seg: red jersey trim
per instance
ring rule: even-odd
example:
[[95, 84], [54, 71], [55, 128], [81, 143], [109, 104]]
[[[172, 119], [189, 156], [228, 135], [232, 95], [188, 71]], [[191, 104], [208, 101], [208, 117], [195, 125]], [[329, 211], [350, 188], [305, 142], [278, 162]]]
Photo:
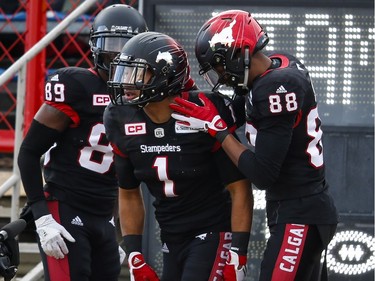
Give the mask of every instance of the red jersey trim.
[[[268, 58], [272, 59], [276, 58], [281, 60], [281, 65], [277, 68], [287, 68], [285, 67], [289, 66], [290, 61], [289, 60], [286, 56], [282, 55], [279, 55], [275, 54], [277, 55], [273, 55]], [[275, 69], [278, 69], [276, 68], [273, 68], [269, 69], [259, 76], [262, 77], [266, 75], [266, 74]]]
[[80, 118], [78, 114], [73, 108], [68, 105], [63, 103], [59, 103], [48, 101], [45, 102], [45, 103], [53, 107], [67, 115], [73, 122], [73, 124], [69, 126], [72, 127], [78, 127], [78, 126], [80, 123]]
[[128, 158], [126, 157], [128, 156], [123, 153], [121, 151], [118, 147], [119, 146], [117, 146], [113, 143], [111, 143], [112, 148], [114, 153], [124, 158]]

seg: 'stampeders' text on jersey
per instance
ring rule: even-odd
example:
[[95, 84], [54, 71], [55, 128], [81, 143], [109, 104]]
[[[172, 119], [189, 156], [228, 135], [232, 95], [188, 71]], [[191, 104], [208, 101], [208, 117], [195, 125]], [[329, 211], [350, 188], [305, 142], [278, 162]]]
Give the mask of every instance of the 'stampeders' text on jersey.
[[[230, 229], [230, 197], [223, 184], [233, 182], [244, 177], [231, 162], [215, 140], [205, 133], [179, 126], [172, 117], [168, 122], [160, 124], [153, 123], [143, 110], [127, 106], [117, 106], [109, 105], [104, 114], [104, 121], [108, 137], [122, 160], [128, 159], [130, 163], [124, 171], [118, 172], [120, 187], [125, 188], [137, 188], [142, 181], [146, 184], [150, 192], [155, 198], [156, 218], [162, 230], [161, 234], [163, 241], [182, 240], [209, 231], [226, 231]], [[210, 96], [229, 126], [234, 125], [230, 110], [218, 96]], [[189, 100], [199, 102], [197, 96], [190, 93]]]
[[89, 212], [97, 214], [109, 214], [113, 211], [118, 187], [114, 171], [112, 147], [106, 137], [103, 121], [103, 113], [105, 108], [110, 101], [105, 82], [93, 70], [75, 67], [61, 68], [48, 77], [45, 86], [45, 102], [68, 115], [72, 119], [73, 123], [63, 134], [61, 138], [45, 155], [44, 168], [45, 179], [48, 184], [48, 190], [60, 200], [65, 200], [70, 204], [75, 204], [77, 208], [83, 208]]
[[[247, 102], [247, 117], [246, 134], [250, 145], [255, 146], [257, 131], [264, 129], [270, 130], [276, 122], [274, 116], [294, 115], [295, 119], [292, 135], [291, 144], [281, 168], [279, 176], [274, 185], [266, 188], [267, 199], [276, 200], [297, 197], [304, 194], [315, 193], [325, 186], [324, 177], [323, 149], [321, 140], [322, 134], [315, 93], [308, 72], [303, 64], [294, 57], [288, 54], [273, 53], [267, 55], [272, 59], [279, 60], [280, 67], [271, 69], [261, 76], [261, 79], [255, 80]], [[277, 138], [272, 141], [277, 142]]]

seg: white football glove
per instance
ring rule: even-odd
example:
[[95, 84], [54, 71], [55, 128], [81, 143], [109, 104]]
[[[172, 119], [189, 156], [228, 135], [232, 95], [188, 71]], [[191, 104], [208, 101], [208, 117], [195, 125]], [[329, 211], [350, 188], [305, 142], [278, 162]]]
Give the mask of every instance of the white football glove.
[[51, 256], [57, 259], [62, 259], [69, 252], [67, 247], [63, 238], [64, 238], [71, 242], [75, 242], [75, 240], [65, 228], [61, 225], [55, 221], [51, 214], [40, 217], [39, 219], [35, 220], [36, 230], [39, 236], [41, 246], [46, 255]]

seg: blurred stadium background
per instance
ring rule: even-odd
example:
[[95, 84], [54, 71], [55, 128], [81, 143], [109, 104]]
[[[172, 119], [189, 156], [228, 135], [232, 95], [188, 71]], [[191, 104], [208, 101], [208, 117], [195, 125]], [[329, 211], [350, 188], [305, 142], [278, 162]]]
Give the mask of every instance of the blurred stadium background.
[[[49, 72], [64, 66], [91, 67], [92, 63], [88, 42], [89, 27], [94, 17], [102, 8], [114, 3], [124, 3], [138, 8], [144, 16], [151, 30], [163, 32], [177, 39], [185, 48], [189, 55], [193, 78], [201, 89], [208, 89], [207, 85], [198, 74], [198, 66], [194, 56], [195, 35], [203, 23], [215, 13], [228, 9], [242, 9], [250, 11], [265, 28], [271, 39], [267, 49], [272, 50], [282, 49], [296, 54], [307, 66], [314, 80], [325, 135], [323, 141], [328, 180], [338, 205], [341, 220], [336, 234], [328, 250], [328, 267], [330, 280], [367, 281], [374, 280], [375, 259], [374, 220], [374, 19], [374, 2], [370, 0], [301, 0], [297, 2], [290, 0], [279, 1], [273, 0], [232, 1], [212, 0], [199, 1], [193, 0], [97, 0], [76, 19], [32, 59], [27, 61], [27, 68], [4, 80], [4, 74], [21, 57], [85, 1], [75, 0], [0, 0], [0, 226], [16, 218], [26, 199], [20, 183], [14, 160], [19, 143], [43, 99], [44, 79]], [[262, 254], [268, 235], [264, 211], [264, 194], [254, 188], [256, 198], [253, 231], [249, 250], [250, 256], [248, 281], [256, 281]], [[21, 262], [16, 280], [43, 280], [35, 267], [40, 260], [32, 229], [27, 229], [19, 236], [21, 255]], [[160, 272], [162, 263], [161, 258], [158, 226], [152, 215], [152, 197], [145, 196], [149, 213], [144, 238], [145, 254], [151, 264]], [[128, 280], [128, 273], [124, 265], [120, 280]], [[238, 133], [243, 138], [241, 127]]]

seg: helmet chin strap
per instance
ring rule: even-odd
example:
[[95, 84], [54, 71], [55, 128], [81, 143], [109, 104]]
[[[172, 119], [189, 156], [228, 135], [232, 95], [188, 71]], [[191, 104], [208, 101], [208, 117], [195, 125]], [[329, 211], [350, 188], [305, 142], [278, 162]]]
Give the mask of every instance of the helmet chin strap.
[[238, 83], [238, 86], [234, 88], [235, 95], [247, 95], [249, 92], [248, 81], [249, 77], [250, 65], [251, 58], [250, 60], [250, 52], [248, 47], [245, 47], [244, 54], [244, 72], [243, 83]]
[[249, 72], [250, 66], [250, 52], [248, 47], [245, 47], [244, 58], [244, 79], [242, 87], [242, 89], [247, 91], [249, 90], [247, 85], [248, 85]]

